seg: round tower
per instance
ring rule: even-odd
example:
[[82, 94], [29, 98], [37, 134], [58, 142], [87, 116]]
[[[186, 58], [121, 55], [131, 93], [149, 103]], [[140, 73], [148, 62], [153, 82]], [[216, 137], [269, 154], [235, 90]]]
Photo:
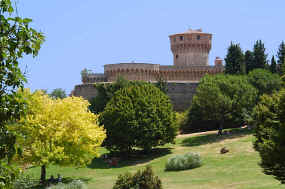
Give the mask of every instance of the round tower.
[[169, 36], [171, 44], [171, 50], [173, 54], [174, 60], [174, 66], [182, 67], [195, 66], [207, 66], [208, 64], [208, 57], [211, 46], [212, 34], [207, 33], [203, 33], [201, 29], [195, 30], [191, 30], [191, 29], [183, 33], [178, 34], [174, 34]]

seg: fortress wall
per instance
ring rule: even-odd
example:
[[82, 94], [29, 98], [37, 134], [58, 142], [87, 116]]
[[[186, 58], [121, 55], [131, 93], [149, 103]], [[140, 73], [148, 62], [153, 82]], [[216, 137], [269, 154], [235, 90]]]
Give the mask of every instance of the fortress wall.
[[[192, 98], [195, 93], [198, 83], [196, 82], [170, 82], [167, 84], [168, 90], [167, 94], [170, 98], [173, 105], [175, 111], [183, 111], [187, 109], [191, 104]], [[86, 99], [90, 100], [91, 99], [97, 95], [97, 91], [94, 84], [83, 84], [79, 85], [76, 85], [74, 90], [73, 93], [74, 96], [81, 96]]]

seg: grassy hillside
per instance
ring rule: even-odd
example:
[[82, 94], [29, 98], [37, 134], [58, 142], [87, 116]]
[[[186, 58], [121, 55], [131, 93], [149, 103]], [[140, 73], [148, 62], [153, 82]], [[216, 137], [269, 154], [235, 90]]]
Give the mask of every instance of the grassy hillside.
[[[116, 168], [111, 168], [101, 159], [94, 159], [91, 165], [86, 168], [79, 168], [50, 166], [47, 171], [48, 175], [60, 173], [65, 177], [70, 177], [84, 180], [88, 185], [89, 189], [111, 189], [118, 175], [127, 171], [134, 172], [149, 164], [153, 167], [155, 174], [161, 178], [163, 185], [165, 189], [184, 189], [186, 188], [197, 189], [270, 189], [285, 188], [278, 183], [272, 176], [268, 176], [263, 174], [260, 167], [258, 166], [259, 158], [258, 154], [253, 150], [252, 145], [253, 136], [246, 130], [233, 130], [231, 134], [226, 136], [220, 137], [215, 133], [211, 132], [199, 134], [180, 136], [176, 139], [176, 144], [163, 146], [155, 151], [152, 155], [139, 160], [126, 161], [121, 161]], [[182, 154], [190, 151], [199, 153], [203, 160], [203, 166], [191, 170], [172, 172], [165, 172], [164, 169], [167, 159], [174, 154]], [[40, 168], [32, 168], [28, 170], [28, 174], [36, 175], [40, 174]], [[231, 151], [226, 154], [220, 154], [221, 147], [226, 147]], [[106, 149], [102, 149], [100, 153], [106, 153]]]

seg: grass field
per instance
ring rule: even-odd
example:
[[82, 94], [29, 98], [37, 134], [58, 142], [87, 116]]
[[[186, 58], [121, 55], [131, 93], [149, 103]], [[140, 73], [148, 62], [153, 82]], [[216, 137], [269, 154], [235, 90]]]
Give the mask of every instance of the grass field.
[[[91, 165], [86, 168], [78, 168], [68, 167], [50, 166], [47, 170], [48, 175], [60, 173], [65, 177], [71, 177], [77, 179], [81, 179], [87, 183], [89, 189], [111, 189], [118, 175], [127, 172], [134, 172], [139, 169], [143, 168], [147, 165], [151, 165], [156, 175], [162, 180], [163, 186], [166, 189], [230, 189], [281, 189], [285, 187], [281, 185], [271, 176], [264, 175], [258, 165], [259, 160], [259, 155], [253, 150], [252, 145], [253, 136], [245, 129], [243, 130], [235, 130], [229, 135], [221, 137], [217, 136], [216, 133], [209, 133], [181, 136], [176, 139], [176, 144], [166, 145], [156, 150], [151, 156], [145, 157], [139, 160], [127, 161], [128, 162], [121, 161], [117, 167], [111, 168], [101, 159], [94, 159]], [[187, 152], [196, 152], [200, 154], [203, 160], [203, 165], [198, 168], [190, 170], [173, 172], [168, 172], [164, 171], [165, 164], [168, 158], [174, 154], [181, 154]], [[40, 168], [30, 168], [27, 173], [35, 176], [40, 174]], [[227, 147], [231, 152], [222, 155], [219, 150], [223, 147]], [[106, 149], [101, 149], [101, 153], [106, 153]]]

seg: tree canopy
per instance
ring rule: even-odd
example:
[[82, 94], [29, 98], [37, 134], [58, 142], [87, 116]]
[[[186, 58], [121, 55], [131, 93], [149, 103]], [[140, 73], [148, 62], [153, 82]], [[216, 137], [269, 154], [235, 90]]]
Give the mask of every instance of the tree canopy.
[[67, 97], [65, 90], [64, 90], [60, 88], [57, 88], [53, 90], [49, 95], [50, 97], [55, 99], [59, 98], [62, 99]]
[[169, 98], [161, 91], [152, 84], [144, 83], [138, 85], [133, 85], [123, 88], [116, 92], [105, 108], [103, 113], [100, 116], [100, 123], [102, 123], [106, 129], [107, 133], [107, 138], [104, 143], [109, 150], [113, 152], [118, 152], [126, 154], [132, 151], [136, 147], [141, 148], [148, 152], [155, 146], [162, 145], [166, 143], [173, 142], [176, 135], [177, 129], [175, 122], [175, 116]]
[[52, 99], [45, 95], [40, 90], [32, 93], [28, 90], [24, 90], [23, 92], [19, 91], [21, 97], [26, 99], [28, 111], [26, 115], [23, 115], [17, 123], [9, 126], [9, 129], [17, 136], [16, 145], [23, 150], [20, 156], [24, 161], [42, 167], [42, 181], [45, 180], [45, 166], [52, 164], [81, 166], [86, 164], [97, 155], [97, 150], [106, 136], [103, 127], [98, 127], [98, 116], [88, 111], [89, 102], [78, 97], [70, 97], [63, 99]]
[[255, 133], [254, 135], [256, 139], [254, 142], [254, 147], [259, 153], [261, 157], [261, 161], [260, 166], [262, 167], [265, 174], [272, 175], [283, 184], [285, 184], [285, 149], [284, 147], [285, 139], [285, 92], [284, 89], [281, 92], [275, 93], [271, 96], [267, 95], [262, 96], [258, 104], [254, 109], [253, 114], [253, 118], [255, 126]]
[[26, 80], [25, 76], [19, 66], [20, 62], [19, 59], [26, 55], [30, 55], [37, 56], [40, 48], [44, 40], [44, 37], [42, 33], [37, 31], [30, 27], [31, 19], [27, 18], [22, 18], [14, 14], [14, 8], [10, 0], [1, 0], [0, 3], [0, 83], [0, 153], [0, 159], [6, 158], [10, 159], [15, 152], [14, 147], [15, 138], [7, 132], [6, 123], [12, 120], [17, 120], [22, 112], [23, 104], [15, 100], [17, 95], [15, 94], [18, 88], [21, 88]]
[[219, 123], [221, 129], [223, 129], [224, 124], [226, 120], [240, 124], [244, 122], [243, 116], [244, 112], [250, 112], [254, 106], [256, 101], [257, 95], [257, 90], [248, 82], [246, 77], [242, 76], [226, 75], [221, 74], [219, 75], [211, 76], [207, 75], [202, 79], [197, 89], [192, 101], [192, 104], [189, 111], [188, 118], [189, 123], [190, 127], [198, 121], [203, 121], [208, 120], [213, 121]]
[[253, 69], [259, 68], [266, 69], [268, 67], [267, 60], [267, 54], [265, 53], [265, 49], [264, 44], [261, 40], [257, 40], [255, 44], [254, 43], [253, 56], [254, 57], [253, 64]]
[[246, 70], [245, 69], [244, 56], [239, 44], [237, 44], [231, 43], [228, 49], [227, 54], [225, 60], [225, 73], [230, 74], [244, 74]]

